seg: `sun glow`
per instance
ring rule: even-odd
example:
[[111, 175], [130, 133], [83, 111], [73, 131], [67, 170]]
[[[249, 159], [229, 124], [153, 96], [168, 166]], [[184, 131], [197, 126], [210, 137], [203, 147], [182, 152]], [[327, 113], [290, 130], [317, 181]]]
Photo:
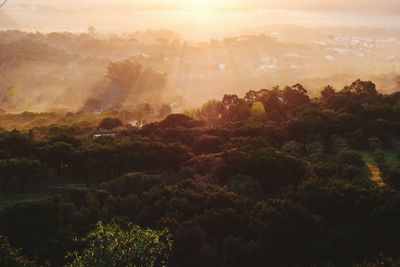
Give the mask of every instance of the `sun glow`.
[[210, 11], [213, 7], [212, 3], [214, 2], [210, 0], [190, 0], [185, 3], [186, 8], [192, 11], [201, 12], [206, 12]]

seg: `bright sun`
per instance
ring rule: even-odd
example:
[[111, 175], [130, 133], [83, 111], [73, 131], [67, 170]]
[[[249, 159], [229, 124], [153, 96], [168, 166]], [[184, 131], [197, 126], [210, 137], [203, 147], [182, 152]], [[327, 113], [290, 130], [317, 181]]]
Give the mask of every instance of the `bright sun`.
[[185, 5], [187, 6], [187, 8], [193, 11], [197, 11], [202, 12], [209, 11], [212, 7], [212, 0], [188, 0]]

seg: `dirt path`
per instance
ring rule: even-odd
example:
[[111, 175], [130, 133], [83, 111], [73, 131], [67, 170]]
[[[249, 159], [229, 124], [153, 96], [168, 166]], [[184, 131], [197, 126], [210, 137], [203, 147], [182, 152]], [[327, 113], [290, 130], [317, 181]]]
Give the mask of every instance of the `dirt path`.
[[385, 183], [382, 178], [382, 175], [379, 169], [376, 165], [370, 164], [368, 164], [368, 168], [371, 174], [370, 179], [374, 182], [378, 184], [380, 186], [385, 186]]

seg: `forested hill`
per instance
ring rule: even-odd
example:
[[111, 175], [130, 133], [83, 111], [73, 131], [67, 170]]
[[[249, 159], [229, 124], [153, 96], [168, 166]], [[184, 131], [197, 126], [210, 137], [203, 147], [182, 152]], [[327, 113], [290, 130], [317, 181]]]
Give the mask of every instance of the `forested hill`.
[[[47, 114], [24, 114], [33, 125], [30, 131], [1, 131], [0, 139], [0, 266], [184, 266], [399, 266], [400, 250], [400, 93], [380, 94], [373, 83], [358, 80], [339, 91], [327, 85], [319, 98], [311, 99], [302, 85], [249, 92], [242, 98], [235, 95], [225, 95], [223, 99], [208, 102], [198, 109], [168, 116], [163, 120], [145, 125], [127, 125], [126, 113], [115, 111], [100, 118], [86, 113], [69, 114], [59, 118], [54, 125], [34, 127], [34, 122]], [[15, 120], [24, 121], [24, 115], [12, 115]], [[82, 123], [67, 125], [70, 117]]]

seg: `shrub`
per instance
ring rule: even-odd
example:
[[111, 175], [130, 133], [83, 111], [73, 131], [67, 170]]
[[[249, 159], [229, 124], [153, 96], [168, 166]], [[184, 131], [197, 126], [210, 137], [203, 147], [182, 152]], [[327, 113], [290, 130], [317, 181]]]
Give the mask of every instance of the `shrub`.
[[149, 229], [143, 229], [138, 226], [131, 224], [124, 228], [116, 224], [105, 225], [99, 221], [96, 228], [86, 238], [87, 247], [81, 252], [76, 252], [69, 255], [73, 260], [68, 266], [72, 267], [91, 266], [102, 266], [106, 267], [111, 266], [117, 267], [118, 266], [144, 267], [163, 266], [167, 263], [173, 244], [172, 237], [169, 232], [165, 230], [161, 231], [156, 231]]

